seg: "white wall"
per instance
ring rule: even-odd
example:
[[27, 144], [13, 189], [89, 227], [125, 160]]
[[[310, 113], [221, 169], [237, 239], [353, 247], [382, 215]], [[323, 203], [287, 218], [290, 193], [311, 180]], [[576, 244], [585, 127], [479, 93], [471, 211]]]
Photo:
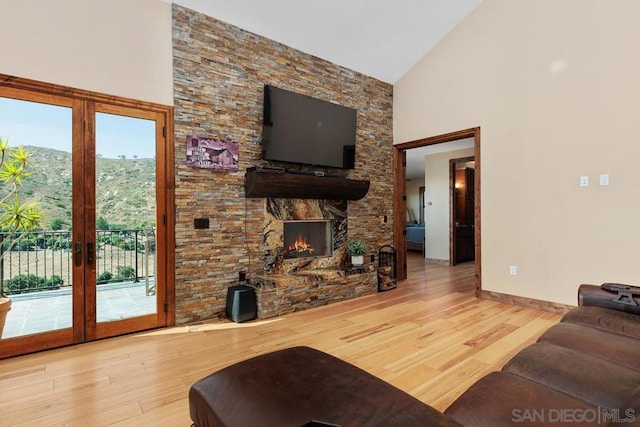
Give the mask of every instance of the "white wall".
[[172, 59], [171, 5], [157, 0], [0, 0], [0, 8], [3, 12], [0, 27], [0, 46], [1, 58], [0, 73], [99, 92], [169, 105], [173, 105], [173, 82]]
[[449, 261], [450, 241], [449, 236], [451, 212], [450, 205], [450, 179], [449, 160], [451, 159], [474, 156], [474, 148], [470, 148], [429, 155], [425, 157], [425, 186], [426, 204], [425, 208], [426, 242], [425, 258], [432, 260]]
[[[394, 86], [394, 139], [398, 143], [477, 126], [481, 127], [481, 165], [482, 287], [486, 290], [575, 305], [578, 284], [611, 281], [640, 284], [640, 247], [637, 243], [640, 233], [640, 185], [634, 160], [640, 158], [637, 125], [640, 108], [640, 55], [635, 54], [640, 36], [640, 2], [633, 0], [485, 0], [478, 8]], [[610, 173], [610, 186], [597, 186], [598, 175]], [[591, 187], [579, 188], [579, 176], [589, 175]], [[518, 266], [518, 276], [509, 276], [509, 264]]]

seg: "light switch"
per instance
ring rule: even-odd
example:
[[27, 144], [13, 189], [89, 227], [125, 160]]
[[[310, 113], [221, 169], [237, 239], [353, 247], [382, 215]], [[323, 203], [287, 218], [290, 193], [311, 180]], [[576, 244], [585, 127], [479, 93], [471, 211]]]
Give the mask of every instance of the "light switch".
[[589, 185], [589, 177], [587, 176], [581, 176], [580, 179], [580, 187], [588, 187]]
[[194, 218], [194, 229], [208, 229], [209, 227], [209, 218]]

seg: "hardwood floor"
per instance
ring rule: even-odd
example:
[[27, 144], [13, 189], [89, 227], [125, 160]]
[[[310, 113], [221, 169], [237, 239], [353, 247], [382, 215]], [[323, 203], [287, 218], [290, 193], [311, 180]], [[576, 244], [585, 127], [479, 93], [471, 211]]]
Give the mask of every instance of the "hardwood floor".
[[265, 321], [255, 321], [239, 324], [223, 321], [158, 330], [69, 347], [0, 361], [0, 426], [189, 426], [187, 393], [191, 384], [219, 368], [254, 355], [294, 345], [308, 345], [342, 358], [393, 384], [441, 411], [481, 376], [498, 369], [515, 353], [536, 339], [546, 329], [560, 319], [560, 315], [474, 297], [473, 262], [453, 267], [425, 264], [419, 256], [409, 256], [409, 278], [399, 284], [397, 289]]

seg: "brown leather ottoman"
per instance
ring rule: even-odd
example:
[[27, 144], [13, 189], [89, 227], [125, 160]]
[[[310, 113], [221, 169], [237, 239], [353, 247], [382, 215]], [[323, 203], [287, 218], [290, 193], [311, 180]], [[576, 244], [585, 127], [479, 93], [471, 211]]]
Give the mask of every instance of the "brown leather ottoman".
[[306, 347], [295, 347], [255, 357], [225, 368], [199, 381], [192, 386], [189, 393], [190, 416], [196, 427], [228, 426], [239, 427], [275, 427], [302, 426], [314, 420], [344, 426], [458, 426], [439, 412], [399, 389], [348, 363], [325, 353]]

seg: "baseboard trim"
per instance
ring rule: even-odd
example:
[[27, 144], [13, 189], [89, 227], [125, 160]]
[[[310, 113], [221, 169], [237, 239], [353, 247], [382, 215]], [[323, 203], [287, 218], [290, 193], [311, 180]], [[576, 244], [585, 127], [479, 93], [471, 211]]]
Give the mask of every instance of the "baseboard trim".
[[560, 314], [564, 314], [575, 308], [575, 306], [540, 300], [507, 294], [483, 290], [481, 290], [479, 298], [500, 302], [546, 311]]
[[429, 258], [425, 258], [425, 263], [432, 264], [446, 265], [450, 265], [450, 261], [448, 260], [439, 259]]

